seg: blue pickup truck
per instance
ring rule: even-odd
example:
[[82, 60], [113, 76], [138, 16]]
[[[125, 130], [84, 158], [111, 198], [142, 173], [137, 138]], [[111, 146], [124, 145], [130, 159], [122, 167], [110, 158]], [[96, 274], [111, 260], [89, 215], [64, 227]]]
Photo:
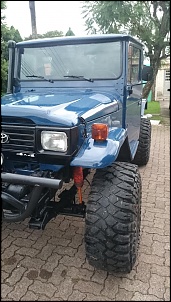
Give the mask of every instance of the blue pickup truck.
[[[142, 117], [142, 92], [143, 82], [151, 80], [152, 72], [150, 67], [143, 65], [143, 44], [128, 35], [111, 34], [80, 37], [60, 37], [48, 39], [39, 39], [21, 42], [9, 41], [9, 60], [7, 92], [1, 99], [1, 138], [2, 220], [9, 222], [18, 222], [29, 218], [28, 227], [43, 230], [49, 221], [59, 215], [70, 215], [85, 218], [85, 244], [86, 256], [90, 264], [97, 268], [117, 272], [130, 272], [136, 260], [139, 243], [141, 216], [141, 181], [138, 166], [147, 164], [150, 153], [151, 131], [150, 121]], [[95, 171], [88, 200], [83, 202], [82, 191], [84, 181], [93, 168]], [[65, 184], [72, 184], [68, 190], [63, 189]]]

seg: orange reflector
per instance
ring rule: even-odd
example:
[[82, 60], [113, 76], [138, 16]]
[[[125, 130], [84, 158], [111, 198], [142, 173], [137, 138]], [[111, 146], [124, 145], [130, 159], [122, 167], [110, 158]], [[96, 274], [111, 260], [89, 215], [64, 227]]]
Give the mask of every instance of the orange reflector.
[[103, 141], [107, 139], [108, 133], [108, 126], [105, 124], [93, 124], [92, 127], [92, 138], [96, 141]]
[[82, 191], [81, 187], [79, 187], [77, 188], [78, 192], [79, 202], [81, 205], [83, 203], [82, 196]]
[[82, 167], [74, 167], [73, 170], [73, 175], [74, 183], [77, 188], [80, 187], [84, 186], [83, 185], [84, 180], [83, 179], [83, 171]]

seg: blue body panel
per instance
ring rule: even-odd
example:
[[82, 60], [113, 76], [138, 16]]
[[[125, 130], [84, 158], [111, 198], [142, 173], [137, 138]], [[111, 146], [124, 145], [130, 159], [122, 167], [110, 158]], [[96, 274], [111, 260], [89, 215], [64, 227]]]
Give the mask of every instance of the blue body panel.
[[36, 39], [25, 41], [19, 42], [17, 43], [17, 47], [42, 47], [48, 44], [50, 46], [54, 45], [75, 44], [80, 43], [78, 44], [85, 43], [91, 43], [101, 41], [99, 42], [105, 41], [103, 42], [114, 41], [129, 41], [134, 42], [141, 47], [142, 47], [142, 43], [133, 38], [132, 36], [124, 34], [110, 34], [100, 35], [94, 34], [96, 35], [83, 36], [85, 37], [74, 36], [56, 37], [52, 38]]
[[110, 165], [111, 164], [115, 161], [118, 155], [120, 148], [123, 143], [125, 139], [127, 134], [125, 130], [126, 129], [119, 128], [115, 128], [110, 131], [110, 134], [108, 139], [104, 142], [95, 142], [94, 139], [90, 138], [86, 139], [83, 145], [76, 156], [71, 163], [71, 166], [80, 166], [88, 168], [103, 168]]
[[[66, 37], [50, 39], [39, 39], [17, 43], [16, 48], [39, 47], [43, 47], [48, 44], [50, 46], [56, 45], [90, 43], [101, 41], [105, 43], [105, 41], [122, 41], [122, 72], [120, 77], [116, 79], [96, 79], [92, 82], [81, 80], [59, 80], [52, 83], [43, 80], [29, 79], [26, 81], [20, 81], [14, 88], [14, 93], [3, 96], [1, 100], [1, 113], [2, 117], [20, 117], [29, 119], [34, 123], [36, 127], [45, 127], [68, 128], [78, 126], [79, 130], [78, 152], [74, 156], [70, 163], [71, 166], [80, 166], [88, 168], [102, 168], [107, 166], [116, 160], [122, 145], [127, 137], [131, 154], [133, 158], [137, 149], [139, 136], [141, 113], [140, 102], [141, 98], [142, 86], [141, 82], [132, 87], [134, 91], [129, 95], [127, 79], [128, 43], [135, 43], [140, 50], [143, 45], [128, 35], [94, 35], [87, 37]], [[106, 141], [102, 143], [95, 143], [91, 136], [91, 127], [93, 123], [104, 123], [108, 125], [109, 129], [109, 134]], [[56, 171], [62, 167], [62, 165], [49, 165], [47, 164], [40, 164], [40, 169], [44, 170], [48, 169]], [[86, 127], [86, 137], [83, 136], [83, 128]]]
[[121, 102], [121, 98], [117, 92], [112, 93], [107, 91], [102, 93], [96, 90], [88, 90], [80, 91], [80, 89], [66, 89], [68, 90], [57, 91], [46, 93], [42, 93], [38, 91], [37, 93], [18, 93], [10, 95], [6, 95], [2, 97], [1, 102], [1, 108], [2, 116], [20, 116], [31, 119], [36, 125], [54, 126], [61, 127], [71, 127], [79, 124], [78, 117], [84, 116], [85, 120], [95, 119], [97, 118], [118, 110], [120, 106]]
[[[80, 116], [86, 123], [86, 130], [88, 138], [83, 142], [80, 137], [79, 143], [81, 148], [70, 165], [75, 166], [80, 166], [90, 168], [100, 168], [108, 165], [114, 161], [125, 138], [127, 132], [122, 128], [122, 95], [121, 95], [113, 89], [109, 88], [105, 90], [96, 88], [97, 89], [89, 89], [81, 90], [77, 88], [73, 89], [54, 89], [53, 92], [46, 93], [39, 89], [34, 92], [17, 93], [9, 95], [3, 96], [1, 103], [2, 116], [20, 117], [30, 119], [38, 127], [62, 127], [69, 128], [75, 126], [81, 127]], [[93, 123], [104, 123], [109, 125], [109, 136], [107, 141], [102, 144], [95, 144], [91, 137], [91, 127]], [[40, 170], [49, 170], [58, 171], [64, 166], [60, 165], [56, 165], [40, 164]], [[97, 154], [98, 151], [98, 155], [95, 162], [93, 154]]]

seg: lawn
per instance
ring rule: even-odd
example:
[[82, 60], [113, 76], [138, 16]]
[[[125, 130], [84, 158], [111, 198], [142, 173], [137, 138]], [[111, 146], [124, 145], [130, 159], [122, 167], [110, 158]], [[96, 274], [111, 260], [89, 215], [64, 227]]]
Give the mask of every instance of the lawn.
[[151, 115], [153, 116], [148, 119], [153, 120], [160, 120], [161, 122], [161, 116], [159, 115]]
[[148, 107], [145, 111], [144, 109], [144, 115], [149, 114], [150, 114], [152, 115], [153, 116], [148, 119], [152, 120], [159, 120], [161, 124], [163, 121], [163, 120], [160, 114], [160, 102], [158, 101], [150, 101], [152, 102], [148, 102], [147, 108]]
[[158, 101], [150, 101], [152, 102], [148, 102], [147, 108], [144, 112], [144, 114], [160, 115], [160, 102]]

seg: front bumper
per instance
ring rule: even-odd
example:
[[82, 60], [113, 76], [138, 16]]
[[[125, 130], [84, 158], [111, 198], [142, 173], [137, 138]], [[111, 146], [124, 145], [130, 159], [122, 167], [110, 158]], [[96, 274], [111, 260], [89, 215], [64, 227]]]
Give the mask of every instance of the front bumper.
[[38, 186], [47, 187], [55, 189], [61, 189], [62, 187], [63, 181], [58, 179], [53, 179], [41, 177], [24, 175], [10, 173], [2, 172], [1, 175], [2, 182], [4, 182], [12, 184], [16, 184], [29, 185]]

